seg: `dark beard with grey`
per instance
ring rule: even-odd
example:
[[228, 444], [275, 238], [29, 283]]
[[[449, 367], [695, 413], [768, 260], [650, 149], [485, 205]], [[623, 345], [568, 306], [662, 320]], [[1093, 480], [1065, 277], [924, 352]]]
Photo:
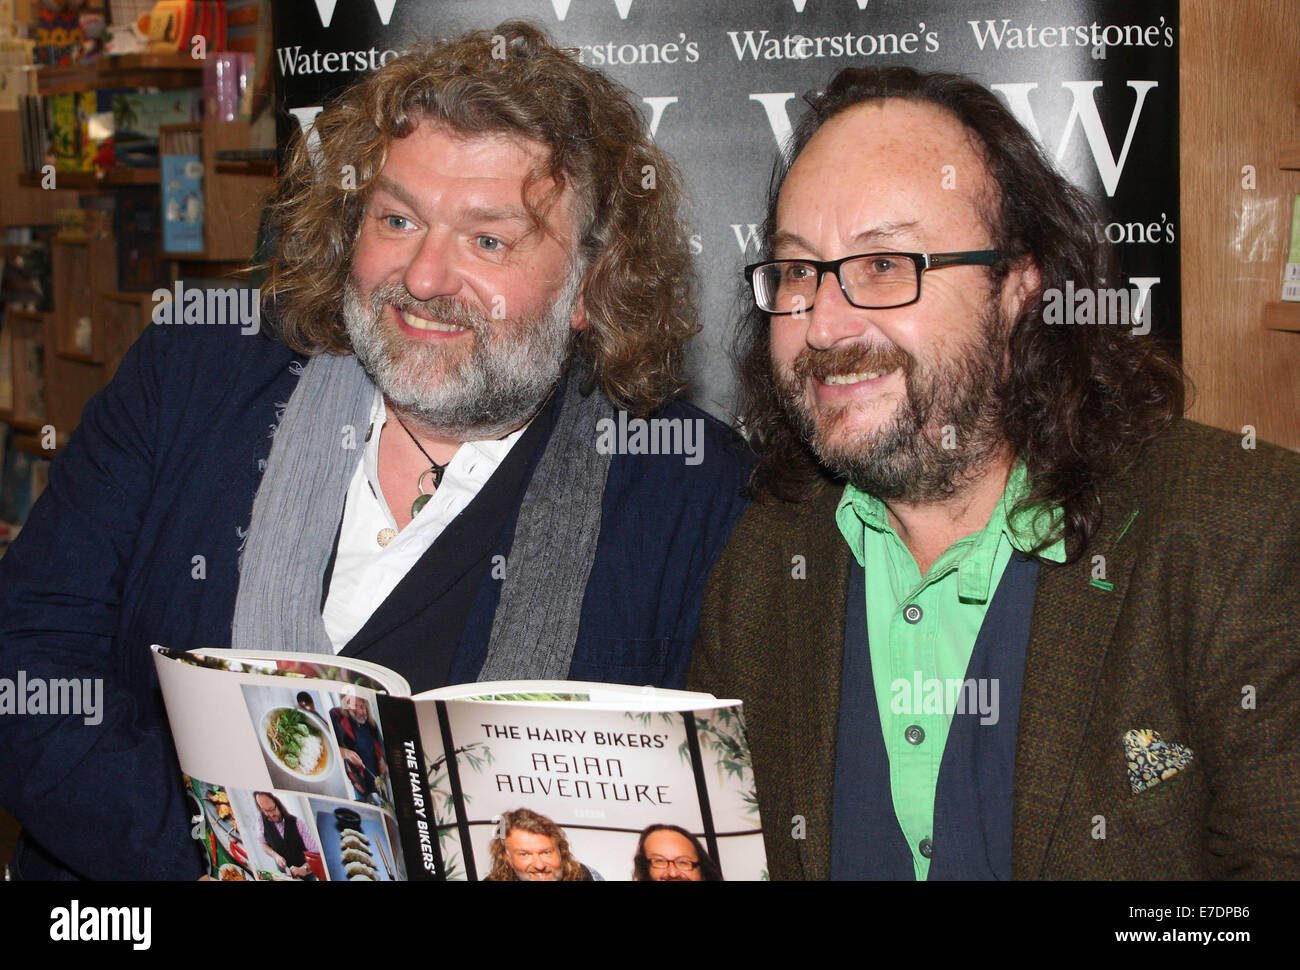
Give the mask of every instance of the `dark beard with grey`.
[[[1003, 329], [987, 314], [980, 327], [981, 337], [953, 358], [925, 368], [895, 344], [872, 344], [822, 351], [804, 347], [786, 374], [774, 366], [773, 377], [783, 409], [799, 435], [831, 472], [880, 500], [917, 503], [949, 497], [1003, 451], [1001, 378], [1006, 347]], [[884, 427], [851, 441], [835, 440], [834, 430], [847, 408], [824, 413], [820, 425], [805, 403], [809, 378], [887, 370], [901, 366], [905, 379], [906, 396]]]
[[[400, 282], [377, 287], [366, 307], [351, 279], [347, 285], [342, 313], [357, 361], [391, 404], [429, 433], [459, 441], [497, 438], [529, 421], [545, 401], [566, 367], [572, 348], [571, 318], [581, 277], [575, 272], [554, 304], [529, 318], [495, 320], [452, 299], [414, 300]], [[382, 321], [386, 305], [449, 325], [469, 328], [469, 335], [452, 339], [423, 342], [409, 339]]]

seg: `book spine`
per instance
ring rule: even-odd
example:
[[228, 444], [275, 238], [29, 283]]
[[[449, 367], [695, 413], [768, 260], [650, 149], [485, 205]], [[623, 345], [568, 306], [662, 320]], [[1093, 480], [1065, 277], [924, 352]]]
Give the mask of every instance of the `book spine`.
[[398, 832], [406, 879], [410, 881], [445, 881], [446, 875], [437, 837], [436, 824], [424, 768], [425, 760], [421, 744], [414, 703], [408, 698], [397, 698], [381, 694], [376, 697], [383, 734], [397, 820]]

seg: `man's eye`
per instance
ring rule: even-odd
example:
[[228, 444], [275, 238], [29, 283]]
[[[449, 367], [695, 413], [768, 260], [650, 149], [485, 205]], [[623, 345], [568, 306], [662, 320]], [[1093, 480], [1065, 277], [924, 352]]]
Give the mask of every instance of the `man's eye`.
[[388, 215], [383, 218], [388, 228], [398, 231], [403, 231], [410, 228], [411, 224], [409, 220], [402, 216], [396, 215]]
[[793, 263], [786, 266], [786, 278], [793, 282], [797, 282], [806, 280], [813, 274], [813, 269], [809, 265], [801, 263]]
[[870, 261], [869, 265], [872, 272], [878, 274], [887, 274], [894, 271], [897, 267], [897, 263], [892, 257], [876, 257]]
[[477, 242], [480, 248], [489, 251], [498, 251], [504, 247], [504, 243], [496, 237], [484, 235], [477, 236]]

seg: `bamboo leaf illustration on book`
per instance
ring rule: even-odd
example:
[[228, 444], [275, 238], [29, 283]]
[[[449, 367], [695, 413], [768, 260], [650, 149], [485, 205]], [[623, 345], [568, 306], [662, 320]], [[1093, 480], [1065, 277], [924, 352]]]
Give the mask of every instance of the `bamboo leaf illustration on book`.
[[[456, 821], [446, 754], [427, 763], [426, 774], [433, 803], [435, 821], [438, 826], [453, 826]], [[493, 763], [492, 751], [486, 742], [478, 741], [454, 749], [453, 754], [462, 765], [469, 765], [476, 774], [482, 774], [485, 767]], [[471, 799], [466, 793], [462, 797], [467, 805]], [[440, 838], [446, 834], [440, 831]]]
[[[444, 878], [455, 882], [464, 878], [459, 865], [459, 855], [454, 852], [450, 854], [443, 852]], [[443, 831], [439, 833], [440, 850], [449, 836], [451, 832]]]
[[[738, 793], [747, 815], [758, 816], [758, 805], [754, 783], [752, 759], [745, 738], [743, 719], [736, 708], [719, 708], [704, 712], [697, 712], [695, 716], [696, 733], [702, 754], [708, 752], [714, 755], [714, 765], [720, 780], [733, 776], [741, 787]], [[684, 742], [679, 750], [684, 762], [689, 763], [689, 750]]]
[[[460, 868], [459, 840], [456, 836], [456, 817], [446, 754], [427, 762], [426, 770], [433, 811], [434, 824], [443, 860], [445, 876], [449, 881], [464, 878]], [[492, 751], [487, 743], [478, 741], [454, 749], [453, 754], [463, 765], [468, 765], [478, 774], [482, 774], [485, 767], [493, 763]], [[467, 806], [472, 797], [464, 793], [463, 799]]]

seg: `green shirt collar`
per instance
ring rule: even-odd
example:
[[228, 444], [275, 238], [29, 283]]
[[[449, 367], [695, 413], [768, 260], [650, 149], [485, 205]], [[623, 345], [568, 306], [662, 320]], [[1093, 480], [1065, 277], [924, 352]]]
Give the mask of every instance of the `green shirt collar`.
[[[937, 560], [926, 579], [934, 579], [954, 568], [959, 571], [959, 595], [964, 599], [983, 601], [988, 599], [998, 544], [1003, 535], [1016, 550], [1028, 553], [1048, 534], [1063, 514], [1058, 507], [1034, 506], [1015, 516], [1008, 514], [1028, 489], [1027, 475], [1022, 461], [1016, 461], [1002, 496], [984, 529], [958, 541]], [[860, 565], [865, 563], [864, 547], [869, 529], [883, 539], [888, 537], [901, 544], [889, 521], [886, 505], [877, 498], [847, 485], [836, 510], [836, 522]], [[1059, 538], [1038, 552], [1042, 558], [1058, 563], [1065, 561], [1065, 543]]]

